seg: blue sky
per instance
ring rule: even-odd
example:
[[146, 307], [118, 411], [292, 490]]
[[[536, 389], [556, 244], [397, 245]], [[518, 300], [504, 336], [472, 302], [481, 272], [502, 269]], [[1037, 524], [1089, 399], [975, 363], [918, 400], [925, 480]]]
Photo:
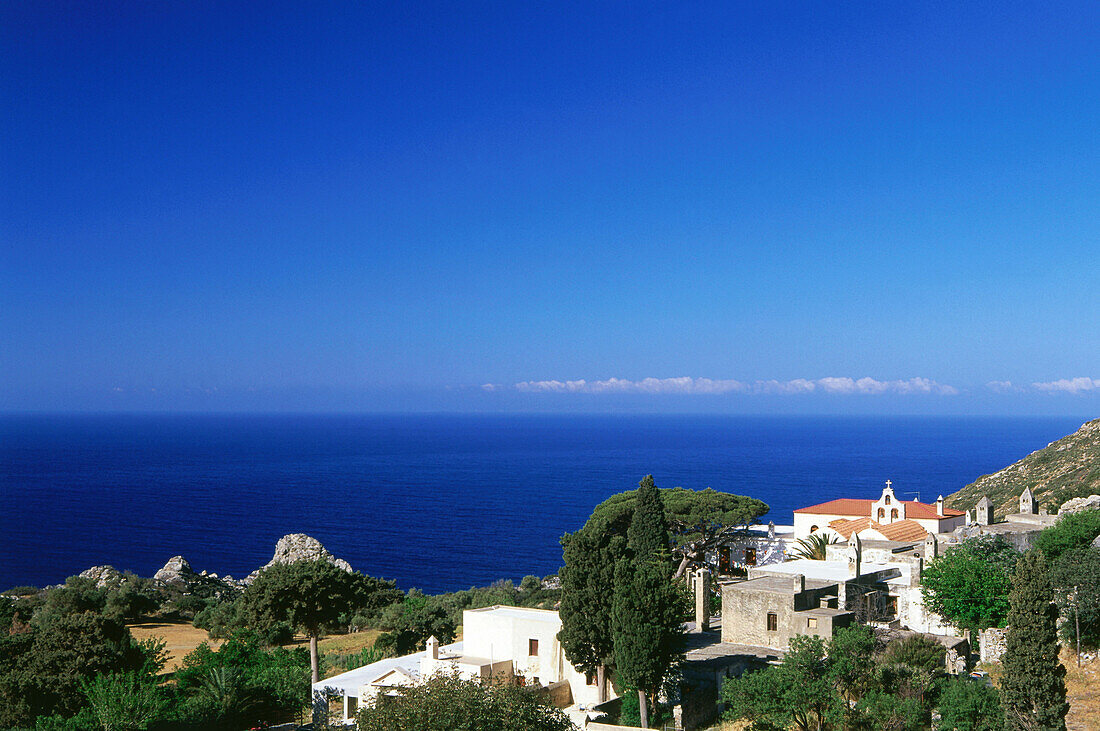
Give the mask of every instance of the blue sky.
[[520, 410], [1097, 414], [1100, 399], [1100, 6], [1095, 3], [343, 3], [9, 3], [0, 10], [0, 410]]

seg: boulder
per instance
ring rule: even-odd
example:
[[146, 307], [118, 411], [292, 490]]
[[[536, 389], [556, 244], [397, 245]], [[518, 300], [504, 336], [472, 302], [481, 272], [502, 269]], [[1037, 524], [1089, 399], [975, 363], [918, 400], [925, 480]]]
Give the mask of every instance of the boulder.
[[1076, 513], [1092, 509], [1100, 509], [1100, 495], [1093, 494], [1088, 497], [1082, 497], [1070, 499], [1062, 504], [1059, 510], [1059, 516]]
[[251, 583], [262, 571], [275, 564], [285, 564], [301, 561], [324, 560], [345, 571], [352, 572], [352, 568], [347, 561], [334, 557], [317, 539], [302, 533], [284, 535], [277, 543], [273, 557], [266, 565], [255, 571], [244, 579], [244, 583]]
[[109, 586], [116, 585], [121, 582], [122, 576], [121, 572], [109, 565], [101, 565], [92, 567], [80, 573], [79, 577], [94, 580], [96, 588], [103, 588]]

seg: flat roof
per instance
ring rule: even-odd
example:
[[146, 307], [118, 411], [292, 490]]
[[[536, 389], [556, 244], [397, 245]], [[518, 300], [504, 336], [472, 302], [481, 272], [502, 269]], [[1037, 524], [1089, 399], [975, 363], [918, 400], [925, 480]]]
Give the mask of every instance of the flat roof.
[[[813, 579], [832, 582], [846, 581], [854, 578], [849, 575], [849, 566], [847, 561], [836, 561], [804, 559], [799, 559], [791, 561], [765, 565], [757, 568], [755, 572], [759, 575], [776, 574], [782, 574], [786, 575], [803, 574], [808, 580]], [[899, 564], [882, 564], [861, 562], [861, 576], [898, 568]]]
[[[419, 677], [420, 661], [426, 654], [426, 649], [413, 654], [392, 658], [387, 658], [368, 665], [362, 666], [312, 684], [312, 690], [317, 691], [331, 690], [347, 695], [357, 695], [359, 687], [372, 681], [392, 670], [399, 669], [414, 678]], [[460, 641], [440, 647], [441, 660], [461, 656], [464, 642]]]
[[550, 610], [500, 605], [495, 605], [488, 607], [464, 610], [464, 612], [488, 614], [530, 620], [560, 623], [559, 613], [555, 610]]
[[[764, 591], [794, 595], [793, 581], [787, 576], [765, 575], [744, 581], [723, 583], [723, 586], [729, 586], [736, 590]], [[810, 579], [806, 580], [806, 589], [824, 589], [836, 584], [836, 582], [828, 582]]]

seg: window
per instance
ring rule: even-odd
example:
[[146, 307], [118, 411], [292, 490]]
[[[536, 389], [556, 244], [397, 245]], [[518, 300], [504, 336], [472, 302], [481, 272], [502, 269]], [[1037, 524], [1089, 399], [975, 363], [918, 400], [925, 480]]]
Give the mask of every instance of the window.
[[817, 531], [818, 530], [818, 526], [816, 525], [812, 525], [810, 529], [810, 533], [813, 533]]
[[818, 626], [818, 620], [815, 616], [807, 619], [807, 628], [812, 629], [816, 629]]
[[885, 509], [883, 508], [879, 508], [877, 514], [879, 519], [881, 520], [885, 518]]
[[899, 513], [897, 508], [895, 508], [891, 510], [891, 519], [896, 519], [899, 517]]
[[529, 639], [528, 644], [528, 655], [533, 657], [538, 655], [539, 647], [539, 643], [538, 639]]
[[884, 501], [885, 505], [890, 505], [891, 503], [891, 497], [888, 495], [886, 495]]
[[888, 617], [898, 617], [898, 598], [894, 596], [888, 596], [885, 605], [885, 610]]
[[757, 558], [756, 557], [756, 548], [746, 548], [744, 561], [746, 565], [751, 566], [755, 566]]
[[767, 631], [773, 632], [778, 630], [777, 613], [768, 612], [767, 615]]

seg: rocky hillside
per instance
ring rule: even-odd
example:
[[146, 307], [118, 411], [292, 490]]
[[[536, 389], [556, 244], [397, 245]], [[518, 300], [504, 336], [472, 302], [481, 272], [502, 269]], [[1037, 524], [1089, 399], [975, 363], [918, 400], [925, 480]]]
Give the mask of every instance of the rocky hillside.
[[1025, 487], [1030, 487], [1039, 505], [1053, 511], [1065, 501], [1100, 493], [1100, 418], [1083, 424], [1076, 432], [1060, 439], [995, 473], [983, 476], [949, 497], [946, 503], [951, 507], [963, 510], [973, 509], [978, 500], [987, 494], [995, 506], [995, 514], [999, 517], [1018, 511], [1018, 497]]

